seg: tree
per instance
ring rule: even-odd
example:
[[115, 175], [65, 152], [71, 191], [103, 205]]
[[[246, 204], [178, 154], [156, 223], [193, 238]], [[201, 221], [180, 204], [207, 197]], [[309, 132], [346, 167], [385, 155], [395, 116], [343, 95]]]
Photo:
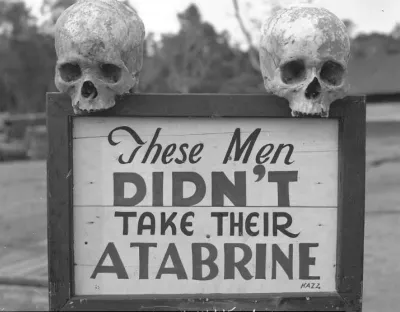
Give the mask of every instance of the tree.
[[167, 34], [163, 36], [160, 42], [155, 42], [150, 34], [147, 38], [147, 46], [144, 65], [141, 77], [141, 92], [148, 92], [208, 93], [232, 92], [252, 92], [261, 90], [259, 86], [263, 83], [259, 72], [252, 67], [248, 53], [243, 51], [236, 46], [230, 44], [229, 34], [225, 32], [218, 33], [211, 24], [204, 22], [197, 7], [192, 5], [177, 16], [181, 26], [178, 34]]
[[255, 70], [260, 71], [260, 67], [258, 49], [254, 47], [253, 40], [251, 34], [246, 27], [244, 23], [240, 12], [238, 0], [232, 0], [234, 8], [235, 14], [235, 16], [239, 24], [240, 28], [243, 33], [249, 47], [249, 58], [250, 62]]
[[[177, 15], [178, 20], [180, 24], [180, 31], [176, 34], [169, 34], [163, 35], [160, 44], [152, 44], [153, 55], [148, 57], [143, 68], [143, 78], [144, 90], [154, 89], [155, 80], [165, 88], [164, 92], [177, 92], [181, 93], [198, 92], [214, 92], [218, 90], [219, 84], [210, 82], [215, 78], [212, 73], [219, 70], [223, 72], [222, 68], [226, 62], [227, 55], [230, 51], [227, 41], [223, 34], [218, 34], [211, 24], [202, 21], [201, 15], [196, 5], [190, 5], [187, 9]], [[145, 73], [152, 70], [152, 75]], [[152, 81], [148, 80], [151, 75]], [[165, 83], [160, 83], [162, 79]]]
[[20, 112], [27, 112], [44, 111], [45, 107], [45, 93], [51, 89], [51, 82], [53, 75], [53, 64], [55, 56], [52, 39], [47, 36], [40, 34], [35, 24], [36, 21], [27, 7], [24, 2], [10, 2], [2, 0], [0, 3], [0, 22], [1, 28], [5, 30], [0, 36], [1, 43], [0, 56], [0, 76], [2, 97], [1, 110], [6, 110]]

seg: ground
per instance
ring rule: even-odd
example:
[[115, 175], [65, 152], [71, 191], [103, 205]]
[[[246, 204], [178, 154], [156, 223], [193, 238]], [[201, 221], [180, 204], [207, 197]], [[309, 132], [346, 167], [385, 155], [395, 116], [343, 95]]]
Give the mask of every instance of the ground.
[[[367, 124], [367, 166], [366, 199], [365, 252], [363, 312], [397, 311], [399, 290], [400, 264], [400, 249], [399, 245], [400, 231], [400, 122], [388, 122], [382, 123], [375, 122]], [[0, 251], [0, 276], [19, 275], [37, 277], [47, 277], [46, 226], [46, 164], [42, 161], [36, 162], [25, 162], [5, 163], [0, 165]], [[47, 308], [47, 289], [43, 288], [0, 286], [0, 311], [33, 310], [43, 310]]]

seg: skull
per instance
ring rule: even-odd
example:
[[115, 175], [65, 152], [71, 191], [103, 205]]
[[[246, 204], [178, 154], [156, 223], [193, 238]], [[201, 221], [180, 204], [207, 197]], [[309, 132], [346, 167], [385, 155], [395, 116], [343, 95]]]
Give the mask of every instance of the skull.
[[262, 25], [260, 46], [260, 65], [265, 87], [268, 92], [286, 98], [289, 102], [293, 116], [314, 115], [328, 117], [331, 103], [338, 99], [343, 98], [348, 90], [347, 77], [347, 69], [350, 52], [350, 42], [346, 28], [343, 22], [333, 14], [324, 8], [306, 7], [291, 7], [279, 11]]
[[66, 93], [71, 97], [73, 109], [76, 114], [99, 111], [109, 109], [115, 105], [115, 97], [129, 92], [133, 93], [138, 84], [143, 61], [143, 49], [145, 29], [142, 21], [135, 11], [117, 0], [80, 0], [65, 10], [56, 22], [55, 45], [58, 60], [56, 67], [55, 83], [59, 91]]

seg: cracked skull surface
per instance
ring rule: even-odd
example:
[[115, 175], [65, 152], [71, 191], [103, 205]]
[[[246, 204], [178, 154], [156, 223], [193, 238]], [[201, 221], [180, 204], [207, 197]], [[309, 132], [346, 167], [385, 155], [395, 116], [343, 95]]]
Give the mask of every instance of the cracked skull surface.
[[266, 90], [271, 93], [286, 98], [289, 102], [293, 116], [312, 115], [317, 115], [328, 118], [331, 103], [338, 99], [345, 97], [348, 90], [347, 77], [347, 69], [350, 52], [350, 42], [345, 25], [339, 18], [324, 8], [306, 7], [291, 7], [279, 11], [262, 25], [260, 47], [260, 65]]
[[117, 0], [80, 0], [65, 10], [57, 21], [55, 35], [55, 47], [58, 58], [56, 68], [55, 83], [59, 91], [66, 93], [71, 97], [73, 109], [76, 114], [99, 111], [109, 109], [115, 105], [115, 96], [127, 93], [132, 93], [138, 83], [143, 61], [143, 49], [145, 30], [143, 22], [135, 11]]

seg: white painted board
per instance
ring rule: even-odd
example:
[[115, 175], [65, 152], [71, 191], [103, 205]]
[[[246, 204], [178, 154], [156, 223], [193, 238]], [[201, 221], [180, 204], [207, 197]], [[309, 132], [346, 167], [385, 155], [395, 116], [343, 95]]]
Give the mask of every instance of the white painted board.
[[[196, 118], [81, 118], [73, 119], [74, 230], [75, 294], [83, 295], [231, 294], [302, 292], [335, 292], [338, 161], [338, 123], [334, 120], [239, 118], [216, 119]], [[242, 146], [252, 133], [254, 138], [258, 134], [246, 164], [243, 160], [247, 150], [243, 149], [242, 157], [235, 162], [235, 144], [228, 154], [233, 138], [239, 138]], [[152, 164], [155, 148], [144, 164], [143, 159], [158, 128], [156, 143], [161, 145], [160, 157]], [[166, 219], [175, 213], [176, 233], [172, 233], [171, 224], [163, 234], [162, 218]], [[176, 153], [163, 159], [171, 162], [167, 164], [162, 162], [162, 154], [169, 144], [176, 144]], [[187, 153], [196, 145], [193, 163], [184, 162], [180, 147]], [[146, 225], [152, 222], [154, 217], [154, 234], [149, 229], [138, 232], [139, 223]], [[198, 179], [196, 188], [192, 182], [178, 183], [183, 176]], [[138, 149], [131, 162], [123, 164], [118, 161], [120, 154], [126, 163], [136, 148]], [[257, 160], [257, 153], [266, 145], [260, 156], [270, 150], [269, 159], [261, 157]], [[198, 199], [186, 206], [182, 198], [194, 196]], [[242, 218], [243, 226], [236, 226], [231, 234], [232, 221], [237, 223]], [[117, 183], [122, 177], [134, 183]], [[188, 224], [181, 230], [182, 215]], [[286, 146], [276, 153], [281, 144]]]

